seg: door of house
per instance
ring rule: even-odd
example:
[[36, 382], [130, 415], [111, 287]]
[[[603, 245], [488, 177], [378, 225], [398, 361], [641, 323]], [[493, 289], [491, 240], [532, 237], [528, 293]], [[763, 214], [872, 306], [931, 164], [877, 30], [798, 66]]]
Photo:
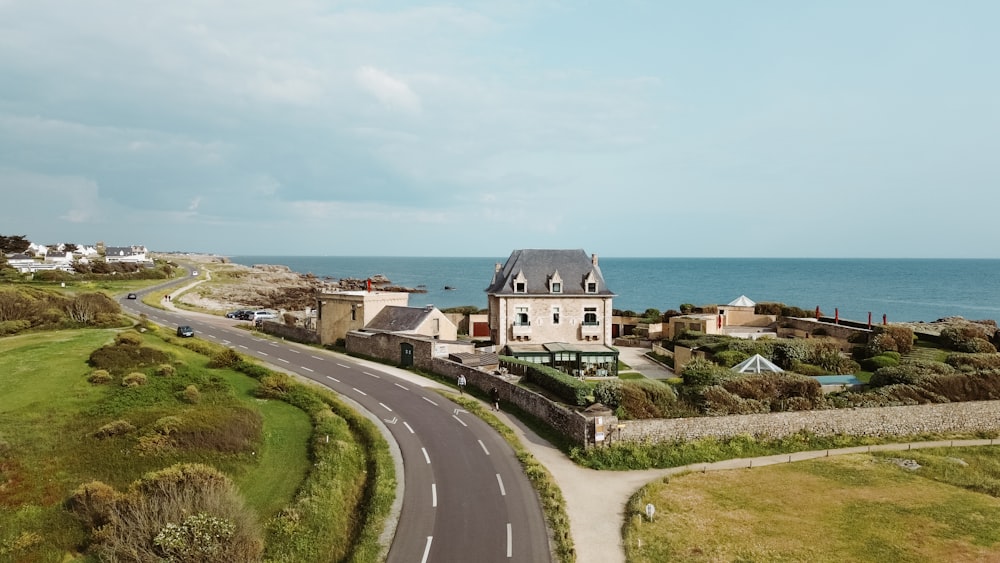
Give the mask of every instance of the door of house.
[[400, 350], [401, 354], [400, 363], [402, 367], [409, 367], [413, 365], [414, 352], [413, 345], [405, 342], [400, 344]]

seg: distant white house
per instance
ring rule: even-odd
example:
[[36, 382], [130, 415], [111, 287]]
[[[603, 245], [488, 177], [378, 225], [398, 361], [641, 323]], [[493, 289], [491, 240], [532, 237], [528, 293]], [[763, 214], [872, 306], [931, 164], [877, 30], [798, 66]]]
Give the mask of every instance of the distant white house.
[[109, 246], [105, 248], [105, 260], [109, 263], [126, 263], [143, 264], [153, 262], [147, 256], [147, 250], [145, 246], [139, 245], [131, 245], [133, 246], [117, 247]]

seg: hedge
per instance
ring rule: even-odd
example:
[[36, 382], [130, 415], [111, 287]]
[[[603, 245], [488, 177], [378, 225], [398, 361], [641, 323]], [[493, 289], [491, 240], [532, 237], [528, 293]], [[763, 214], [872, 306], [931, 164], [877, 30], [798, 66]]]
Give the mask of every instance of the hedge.
[[510, 363], [525, 366], [526, 370], [525, 376], [528, 381], [554, 394], [562, 400], [568, 403], [579, 406], [586, 406], [590, 404], [589, 397], [592, 393], [592, 387], [584, 381], [568, 375], [554, 368], [530, 362], [526, 362], [509, 357], [503, 357], [504, 360]]

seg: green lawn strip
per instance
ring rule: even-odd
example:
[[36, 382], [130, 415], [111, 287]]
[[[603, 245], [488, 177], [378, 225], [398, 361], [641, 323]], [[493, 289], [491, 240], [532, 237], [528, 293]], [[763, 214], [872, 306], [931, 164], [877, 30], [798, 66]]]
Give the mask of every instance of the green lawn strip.
[[639, 372], [631, 371], [627, 371], [629, 372], [619, 373], [618, 377], [623, 380], [640, 380], [647, 379], [646, 376]]
[[576, 554], [570, 531], [570, 525], [564, 498], [557, 484], [548, 470], [527, 451], [511, 429], [483, 407], [481, 402], [471, 398], [456, 395], [452, 393], [440, 392], [450, 400], [461, 405], [471, 413], [481, 418], [504, 438], [514, 451], [526, 475], [539, 496], [547, 523], [553, 536], [557, 559], [563, 563], [570, 563], [576, 561]]
[[743, 435], [727, 439], [709, 438], [696, 440], [653, 443], [643, 442], [617, 442], [605, 447], [584, 449], [577, 446], [569, 447], [570, 459], [582, 466], [602, 470], [632, 470], [680, 467], [697, 463], [708, 463], [738, 458], [746, 458], [771, 455], [891, 443], [931, 441], [953, 439], [980, 439], [994, 437], [987, 434], [929, 434], [905, 436], [819, 436], [803, 430], [793, 435], [780, 439], [772, 439]]
[[[964, 490], [922, 469], [913, 472], [889, 461], [895, 454], [910, 459], [918, 452], [887, 452], [876, 456], [860, 454], [744, 470], [679, 475], [643, 486], [628, 502], [623, 532], [628, 562], [728, 560], [732, 561], [896, 561], [993, 560], [1000, 557], [1000, 532], [994, 524], [1000, 516], [1000, 499]], [[948, 458], [971, 456], [996, 460], [996, 448], [969, 448], [970, 454], [958, 450], [920, 451], [925, 460], [962, 468], [963, 473], [974, 475], [980, 472], [971, 460], [965, 467]], [[651, 523], [644, 514], [647, 503], [655, 506], [655, 517]]]

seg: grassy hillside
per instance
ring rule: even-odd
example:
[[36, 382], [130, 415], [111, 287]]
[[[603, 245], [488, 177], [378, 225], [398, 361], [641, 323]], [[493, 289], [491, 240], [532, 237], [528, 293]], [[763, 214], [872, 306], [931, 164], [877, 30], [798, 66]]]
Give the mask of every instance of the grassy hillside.
[[[322, 415], [285, 400], [263, 399], [253, 396], [259, 381], [231, 369], [208, 368], [208, 357], [163, 341], [152, 334], [129, 333], [142, 344], [122, 343], [120, 333], [112, 330], [85, 329], [27, 334], [0, 339], [0, 452], [0, 560], [47, 561], [89, 560], [90, 556], [80, 554], [94, 541], [90, 529], [65, 508], [66, 501], [81, 484], [99, 481], [124, 495], [134, 483], [153, 472], [182, 463], [198, 463], [219, 469], [234, 483], [268, 548], [287, 552], [290, 514], [303, 529], [321, 529], [326, 533], [296, 540], [296, 549], [342, 557], [353, 551], [355, 542], [373, 534], [361, 528], [372, 523], [357, 515], [372, 498], [385, 502], [365, 473], [380, 474], [370, 455], [372, 435], [358, 432], [361, 422], [330, 417], [330, 407], [319, 396], [312, 400]], [[342, 449], [331, 453], [342, 461], [319, 475], [313, 463], [330, 454], [318, 451], [311, 437], [320, 426]], [[295, 513], [305, 489], [314, 487], [335, 492], [323, 499], [327, 508], [311, 513]], [[88, 382], [96, 370], [86, 362], [96, 350], [102, 350], [107, 374]], [[126, 356], [152, 359], [146, 364], [128, 367], [116, 365]], [[135, 386], [123, 385], [130, 381], [143, 381]], [[381, 531], [381, 520], [372, 526]]]

